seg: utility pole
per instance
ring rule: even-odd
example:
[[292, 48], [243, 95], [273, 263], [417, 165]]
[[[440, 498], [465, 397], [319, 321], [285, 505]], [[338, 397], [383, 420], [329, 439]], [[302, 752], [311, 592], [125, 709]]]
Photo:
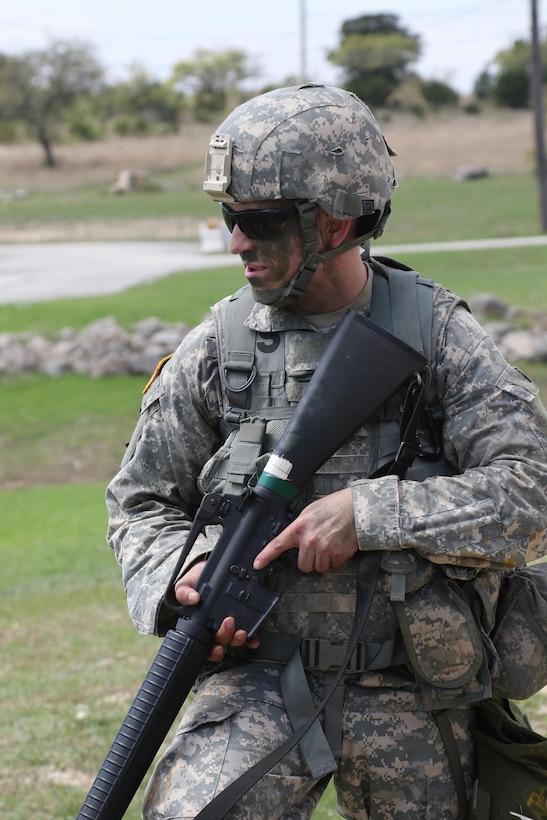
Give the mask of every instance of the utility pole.
[[531, 0], [531, 23], [532, 57], [531, 83], [532, 93], [532, 105], [534, 113], [536, 156], [536, 162], [540, 210], [541, 230], [547, 233], [547, 169], [545, 145], [545, 135], [543, 109], [543, 78], [537, 4], [537, 0]]
[[300, 82], [304, 83], [308, 81], [307, 72], [307, 43], [306, 45], [307, 36], [306, 27], [307, 29], [306, 8], [306, 0], [300, 0]]

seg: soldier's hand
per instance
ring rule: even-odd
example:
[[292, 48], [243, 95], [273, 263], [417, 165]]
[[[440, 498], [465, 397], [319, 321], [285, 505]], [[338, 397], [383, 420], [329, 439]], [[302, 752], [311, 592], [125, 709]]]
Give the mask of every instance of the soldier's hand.
[[347, 488], [316, 500], [303, 509], [299, 516], [258, 554], [254, 562], [254, 569], [261, 569], [289, 549], [297, 547], [298, 551], [298, 568], [304, 572], [316, 571], [322, 573], [340, 566], [358, 551], [358, 546], [351, 489]]
[[[246, 644], [251, 649], [257, 648], [260, 642], [256, 636], [249, 636], [243, 629], [236, 629], [234, 618], [230, 616], [224, 620], [214, 637], [208, 659], [215, 663], [222, 661], [227, 646], [242, 646]], [[175, 597], [180, 604], [187, 606], [196, 605], [201, 598], [195, 587], [205, 562], [198, 562], [183, 576], [175, 583]]]

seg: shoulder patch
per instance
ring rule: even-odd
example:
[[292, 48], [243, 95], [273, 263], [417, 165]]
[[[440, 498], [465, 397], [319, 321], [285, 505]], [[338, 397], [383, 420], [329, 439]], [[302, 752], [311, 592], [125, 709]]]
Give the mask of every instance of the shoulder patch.
[[148, 391], [161, 372], [166, 363], [172, 358], [173, 354], [169, 354], [169, 355], [160, 360], [148, 382], [142, 392], [143, 396]]

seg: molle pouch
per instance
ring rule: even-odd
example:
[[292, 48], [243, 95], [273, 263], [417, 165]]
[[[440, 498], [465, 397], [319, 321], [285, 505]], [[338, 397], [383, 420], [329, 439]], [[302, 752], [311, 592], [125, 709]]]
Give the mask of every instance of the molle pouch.
[[240, 495], [247, 485], [256, 468], [256, 463], [261, 455], [266, 429], [266, 420], [255, 416], [242, 419], [237, 428], [231, 432], [223, 444], [206, 463], [197, 479], [198, 487], [203, 494], [214, 492], [222, 492], [235, 495]]
[[498, 603], [495, 627], [491, 637], [499, 658], [499, 676], [492, 682], [495, 693], [506, 698], [518, 700], [531, 697], [547, 684], [547, 563], [541, 563], [519, 568], [507, 572], [503, 580]]
[[399, 623], [409, 661], [422, 688], [425, 709], [440, 709], [476, 698], [476, 677], [484, 667], [484, 656], [483, 643], [478, 625], [457, 584], [446, 578], [443, 573], [437, 572], [430, 581], [416, 591], [405, 597], [404, 601], [392, 601]]
[[231, 429], [222, 445], [204, 465], [197, 479], [198, 489], [204, 494], [215, 492], [238, 495], [244, 490], [251, 480], [260, 474], [271, 452], [277, 444], [294, 409], [294, 407], [281, 407], [263, 408], [258, 415], [245, 416]]

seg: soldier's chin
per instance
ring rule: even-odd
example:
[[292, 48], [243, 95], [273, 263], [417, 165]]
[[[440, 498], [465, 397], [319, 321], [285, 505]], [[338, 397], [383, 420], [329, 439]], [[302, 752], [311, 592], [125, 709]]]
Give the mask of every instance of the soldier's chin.
[[256, 288], [251, 285], [252, 294], [255, 301], [261, 304], [272, 306], [281, 306], [285, 303], [283, 297], [286, 289], [284, 288], [264, 289]]

